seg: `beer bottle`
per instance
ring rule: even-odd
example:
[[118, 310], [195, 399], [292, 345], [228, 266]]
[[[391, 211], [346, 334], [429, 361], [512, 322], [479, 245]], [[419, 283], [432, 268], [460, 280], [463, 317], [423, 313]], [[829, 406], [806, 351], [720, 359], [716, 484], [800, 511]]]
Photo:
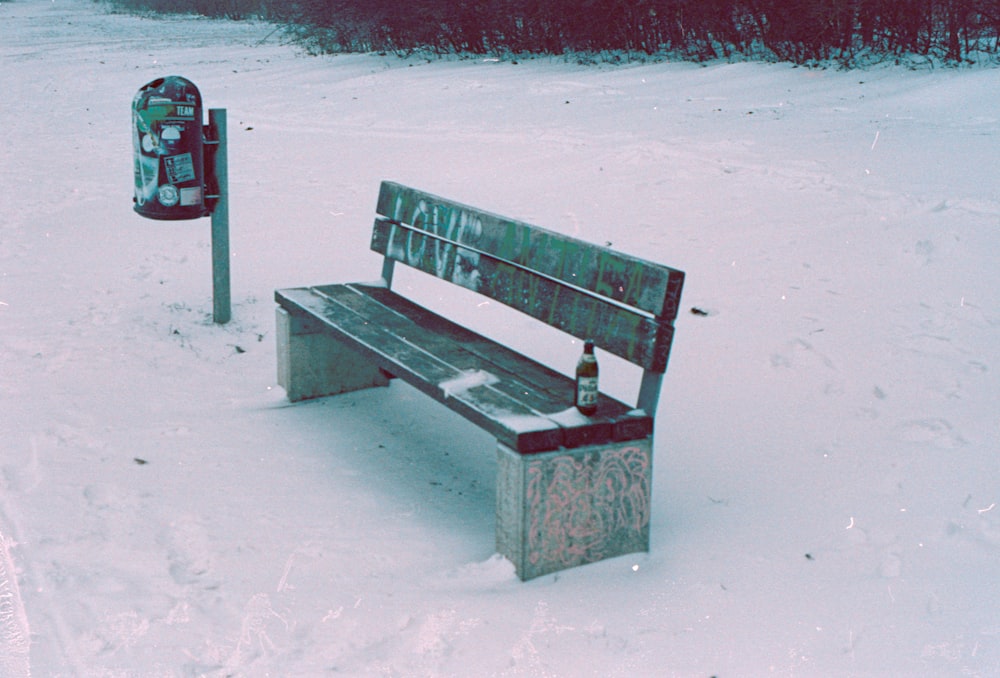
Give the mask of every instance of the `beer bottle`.
[[598, 366], [594, 350], [594, 341], [586, 340], [584, 344], [584, 351], [578, 363], [576, 370], [576, 407], [583, 415], [590, 416], [596, 412], [598, 399]]

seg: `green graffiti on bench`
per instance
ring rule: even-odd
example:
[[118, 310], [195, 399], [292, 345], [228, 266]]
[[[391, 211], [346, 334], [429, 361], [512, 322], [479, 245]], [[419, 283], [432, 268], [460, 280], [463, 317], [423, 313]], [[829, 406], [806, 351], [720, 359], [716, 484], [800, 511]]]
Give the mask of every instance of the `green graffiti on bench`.
[[[592, 337], [606, 350], [656, 371], [665, 370], [673, 328], [640, 313], [594, 296], [589, 289], [614, 299], [618, 297], [635, 298], [644, 282], [643, 266], [622, 260], [611, 252], [513, 221], [489, 223], [489, 216], [465, 208], [423, 200], [407, 200], [408, 193], [398, 193], [389, 212], [390, 223], [377, 225], [372, 247], [413, 267], [493, 298], [573, 335]], [[590, 283], [590, 287], [578, 285], [577, 281]]]
[[611, 554], [625, 552], [620, 542], [646, 543], [648, 539], [651, 457], [650, 451], [641, 445], [620, 448], [608, 448], [575, 455], [568, 454], [545, 460], [535, 459], [527, 462], [526, 504], [528, 516], [528, 559], [533, 567], [549, 570], [600, 560]]
[[421, 230], [393, 221], [375, 222], [372, 248], [422, 271], [485, 295], [577, 337], [591, 337], [605, 350], [650, 369], [664, 371], [673, 329], [670, 325], [658, 323], [651, 317], [620, 306], [586, 292], [479, 250], [468, 237], [463, 241], [471, 247], [459, 246], [453, 236], [477, 228], [474, 218], [451, 218], [443, 225], [431, 221], [434, 217], [441, 218], [442, 212], [427, 211], [413, 217]]
[[503, 226], [503, 234], [491, 244], [491, 250], [497, 257], [527, 266], [568, 283], [659, 316], [676, 317], [676, 301], [672, 307], [663, 305], [661, 293], [657, 294], [661, 277], [658, 271], [626, 258], [619, 254], [520, 223], [507, 221]]
[[405, 242], [399, 242], [398, 235], [404, 235], [404, 231], [394, 222], [388, 240], [387, 255], [446, 280], [478, 292], [480, 279], [478, 268], [480, 258], [478, 252], [457, 246], [454, 242], [475, 243], [482, 235], [482, 222], [463, 210], [454, 210], [420, 200], [408, 214], [404, 214], [405, 204], [399, 194], [391, 217], [393, 221], [409, 224], [419, 231], [423, 231], [441, 237], [432, 239], [423, 237], [412, 229], [405, 229]]
[[480, 210], [390, 182], [384, 182], [379, 198], [378, 212], [389, 218], [444, 237], [564, 282], [588, 290], [669, 321], [676, 318], [684, 276], [683, 272], [639, 259], [535, 226]]

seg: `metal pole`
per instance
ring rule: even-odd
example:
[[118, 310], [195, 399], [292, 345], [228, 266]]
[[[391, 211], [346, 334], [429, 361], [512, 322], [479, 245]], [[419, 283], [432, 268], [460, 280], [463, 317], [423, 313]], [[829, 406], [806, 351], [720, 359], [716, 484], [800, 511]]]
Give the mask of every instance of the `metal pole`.
[[230, 264], [228, 198], [227, 120], [226, 109], [209, 109], [209, 126], [214, 141], [218, 144], [214, 157], [214, 170], [219, 196], [211, 215], [212, 229], [213, 308], [214, 322], [218, 324], [226, 324], [231, 318]]

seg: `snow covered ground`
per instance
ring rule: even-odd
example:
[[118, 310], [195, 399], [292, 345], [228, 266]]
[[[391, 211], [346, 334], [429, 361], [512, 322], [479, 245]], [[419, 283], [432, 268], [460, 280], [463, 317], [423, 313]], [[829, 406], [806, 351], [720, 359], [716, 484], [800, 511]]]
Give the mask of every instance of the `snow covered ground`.
[[[265, 24], [111, 16], [88, 0], [15, 0], [0, 8], [0, 675], [24, 676], [911, 676], [1000, 675], [1000, 201], [1000, 70], [874, 68], [851, 72], [759, 64], [579, 66], [556, 59], [433, 61], [373, 56], [305, 57]], [[385, 177], [681, 268], [689, 275], [658, 416], [651, 550], [523, 583], [493, 551], [493, 445], [487, 436], [405, 385], [289, 406], [276, 382], [272, 291], [279, 286], [376, 279], [381, 263], [366, 247], [378, 182]], [[229, 110], [234, 319], [224, 327], [212, 323], [209, 221], [153, 222], [132, 213], [131, 97], [143, 83], [173, 73], [198, 83], [207, 106]], [[398, 288], [569, 372], [580, 346], [498, 309], [440, 292], [428, 276], [398, 272]], [[640, 375], [601, 355], [604, 388], [631, 400]]]

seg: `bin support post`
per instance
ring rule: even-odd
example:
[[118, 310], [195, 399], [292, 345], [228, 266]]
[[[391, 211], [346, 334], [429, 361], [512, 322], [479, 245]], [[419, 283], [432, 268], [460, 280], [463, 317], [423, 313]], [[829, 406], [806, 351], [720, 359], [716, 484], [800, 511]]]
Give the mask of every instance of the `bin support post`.
[[228, 200], [227, 118], [225, 109], [209, 109], [209, 118], [210, 138], [218, 144], [214, 154], [213, 169], [219, 196], [211, 214], [213, 291], [213, 311], [214, 323], [225, 324], [231, 319], [230, 262]]

